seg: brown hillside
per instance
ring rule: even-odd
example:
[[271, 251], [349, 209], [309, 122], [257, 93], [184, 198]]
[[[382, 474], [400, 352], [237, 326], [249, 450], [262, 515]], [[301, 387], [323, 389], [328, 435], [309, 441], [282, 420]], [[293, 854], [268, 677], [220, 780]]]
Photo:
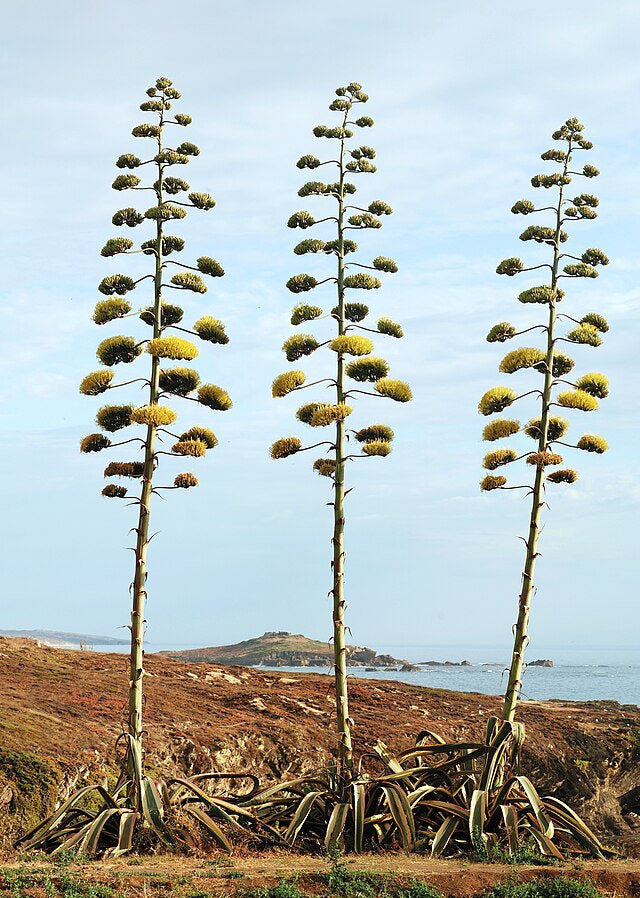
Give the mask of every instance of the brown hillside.
[[[146, 658], [146, 696], [147, 764], [156, 773], [251, 770], [267, 780], [322, 766], [335, 746], [329, 676], [318, 674], [286, 675], [249, 669], [179, 662], [152, 654]], [[28, 640], [0, 638], [0, 825], [5, 831], [26, 825], [79, 782], [114, 777], [114, 743], [125, 719], [127, 664], [125, 656], [42, 647]], [[579, 809], [604, 836], [632, 843], [640, 809], [640, 770], [638, 764], [640, 709], [608, 703], [525, 702], [520, 717], [528, 725], [523, 768], [544, 791], [554, 791]], [[367, 750], [381, 737], [393, 750], [410, 746], [419, 730], [428, 728], [450, 738], [481, 738], [486, 718], [499, 707], [498, 700], [489, 696], [428, 689], [394, 682], [350, 680], [357, 751]]]

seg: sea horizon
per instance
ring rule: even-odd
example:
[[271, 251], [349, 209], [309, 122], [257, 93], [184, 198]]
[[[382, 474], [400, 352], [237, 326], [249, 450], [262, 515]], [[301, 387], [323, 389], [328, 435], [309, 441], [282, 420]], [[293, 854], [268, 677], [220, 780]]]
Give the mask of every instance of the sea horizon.
[[[528, 666], [524, 675], [523, 698], [533, 700], [616, 701], [622, 704], [640, 705], [640, 648], [632, 645], [573, 645], [536, 642], [531, 645], [527, 653]], [[373, 643], [369, 646], [379, 654], [388, 654], [412, 664], [428, 661], [449, 662], [453, 665], [424, 667], [417, 671], [368, 670], [358, 667], [349, 667], [349, 676], [380, 680], [391, 680], [430, 688], [501, 695], [506, 684], [505, 671], [510, 659], [511, 647], [506, 644], [443, 643], [439, 644]], [[149, 654], [203, 648], [206, 643], [156, 643], [147, 639], [146, 650]], [[306, 673], [329, 673], [329, 667], [260, 666], [259, 669], [274, 670], [302, 675]], [[127, 645], [96, 645], [88, 646], [88, 650], [127, 653]], [[530, 663], [537, 660], [552, 660], [553, 667], [534, 667]], [[470, 661], [472, 666], [461, 666], [462, 661]]]

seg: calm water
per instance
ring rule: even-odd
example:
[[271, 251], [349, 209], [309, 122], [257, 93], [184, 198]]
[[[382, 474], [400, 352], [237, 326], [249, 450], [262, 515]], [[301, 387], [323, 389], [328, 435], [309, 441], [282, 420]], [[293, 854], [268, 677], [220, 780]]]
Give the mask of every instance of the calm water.
[[[615, 700], [624, 704], [640, 704], [640, 649], [628, 646], [566, 646], [536, 645], [528, 652], [529, 661], [545, 657], [554, 661], [554, 668], [529, 667], [524, 674], [523, 697], [532, 699]], [[427, 667], [415, 672], [365, 671], [360, 668], [350, 668], [349, 675], [380, 680], [394, 680], [422, 686], [499, 695], [506, 685], [506, 676], [503, 672], [510, 658], [510, 648], [503, 646], [472, 646], [458, 645], [438, 646], [408, 645], [373, 645], [376, 651], [415, 663], [430, 660], [471, 661], [472, 667]], [[194, 645], [168, 645], [147, 644], [148, 652], [179, 650], [199, 647]], [[321, 668], [287, 668], [277, 670], [296, 672], [326, 672]], [[115, 646], [103, 647], [95, 646], [95, 650], [127, 651], [127, 647]]]

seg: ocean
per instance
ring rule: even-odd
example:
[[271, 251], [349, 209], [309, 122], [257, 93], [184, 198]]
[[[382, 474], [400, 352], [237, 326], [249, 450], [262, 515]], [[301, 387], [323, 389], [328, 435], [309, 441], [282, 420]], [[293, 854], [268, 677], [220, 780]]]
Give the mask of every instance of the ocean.
[[[528, 653], [528, 660], [551, 659], [554, 667], [528, 667], [524, 673], [522, 698], [540, 700], [554, 699], [582, 701], [612, 700], [625, 704], [640, 705], [640, 649], [629, 646], [557, 646], [536, 644]], [[472, 666], [423, 667], [418, 671], [366, 671], [362, 668], [349, 668], [349, 675], [379, 680], [391, 680], [435, 688], [500, 695], [506, 686], [506, 668], [510, 659], [510, 648], [505, 646], [438, 645], [374, 645], [378, 654], [389, 654], [415, 664], [428, 660], [461, 662], [468, 659]], [[158, 644], [147, 643], [146, 652], [175, 651], [200, 647], [196, 645]], [[329, 672], [322, 668], [277, 667], [277, 670], [299, 674]], [[127, 652], [127, 646], [93, 646], [96, 651]]]

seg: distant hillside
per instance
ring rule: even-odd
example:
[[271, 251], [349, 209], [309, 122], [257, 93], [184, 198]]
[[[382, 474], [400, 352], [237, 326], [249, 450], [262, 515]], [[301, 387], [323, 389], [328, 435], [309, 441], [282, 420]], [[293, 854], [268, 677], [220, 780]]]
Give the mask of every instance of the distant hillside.
[[129, 640], [97, 635], [73, 633], [67, 632], [35, 629], [31, 630], [6, 630], [0, 629], [0, 636], [34, 639], [44, 643], [55, 646], [98, 645], [102, 646], [111, 645], [127, 645]]
[[[329, 643], [311, 639], [301, 634], [294, 634], [284, 631], [269, 631], [261, 636], [232, 645], [227, 645], [161, 653], [176, 660], [246, 666], [302, 666], [325, 667], [331, 663], [333, 658], [333, 648]], [[347, 663], [351, 666], [372, 667], [383, 668], [406, 663], [388, 655], [378, 655], [373, 649], [347, 645]]]

